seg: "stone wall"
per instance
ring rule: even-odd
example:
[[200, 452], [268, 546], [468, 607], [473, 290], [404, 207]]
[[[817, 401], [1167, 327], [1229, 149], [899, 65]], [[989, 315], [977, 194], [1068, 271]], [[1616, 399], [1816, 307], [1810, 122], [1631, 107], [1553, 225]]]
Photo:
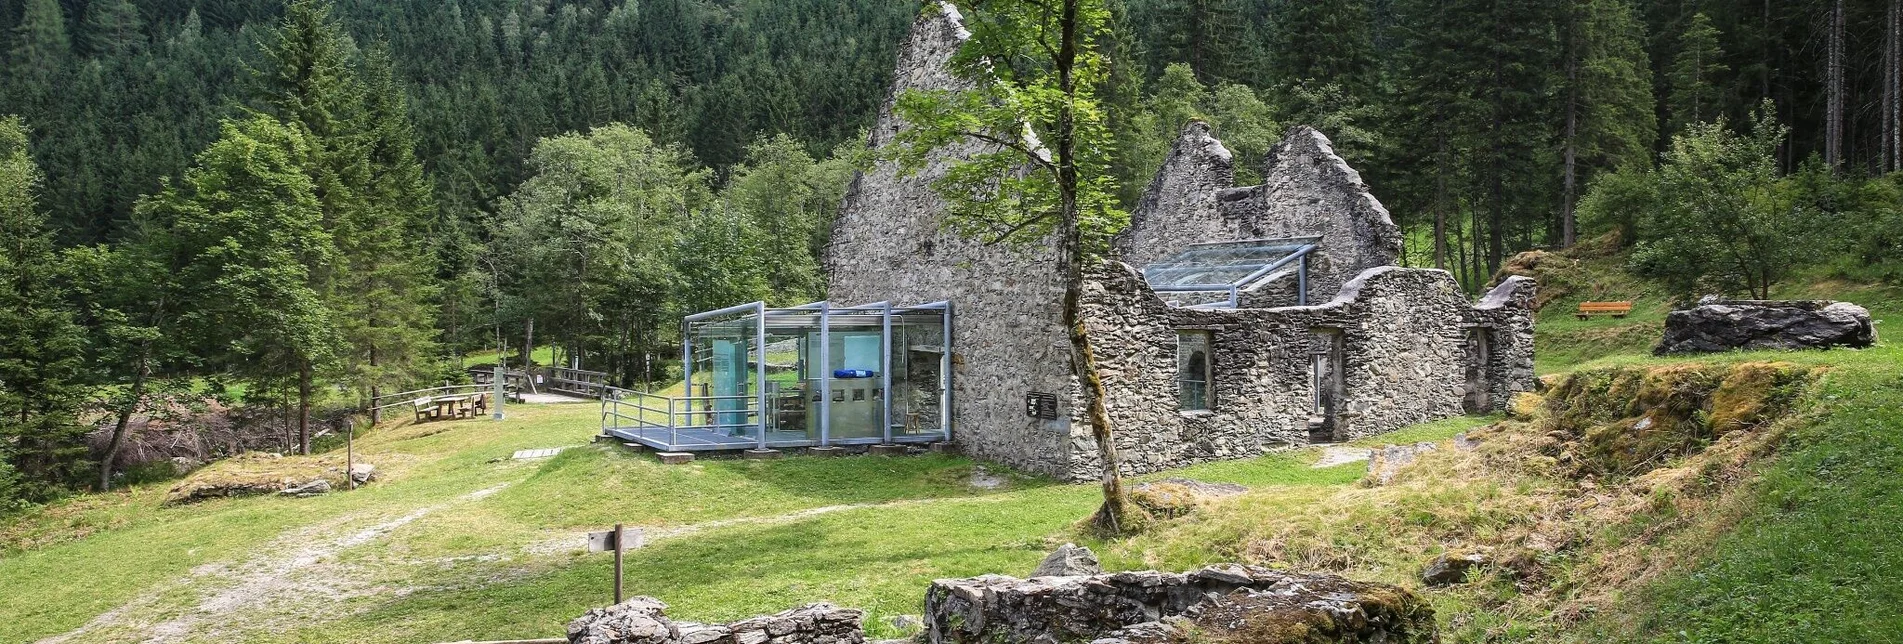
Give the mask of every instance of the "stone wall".
[[[1139, 474], [1201, 462], [1254, 456], [1279, 447], [1307, 444], [1309, 419], [1315, 414], [1312, 352], [1317, 349], [1316, 329], [1340, 332], [1343, 377], [1336, 439], [1346, 440], [1379, 434], [1412, 424], [1460, 415], [1468, 381], [1467, 343], [1471, 327], [1498, 327], [1488, 364], [1481, 365], [1502, 395], [1490, 396], [1489, 409], [1503, 409], [1512, 392], [1532, 387], [1531, 311], [1518, 304], [1533, 295], [1530, 280], [1505, 283], [1479, 306], [1471, 305], [1448, 272], [1383, 266], [1369, 270], [1344, 285], [1336, 299], [1316, 306], [1267, 309], [1209, 310], [1173, 308], [1164, 303], [1129, 265], [1113, 264], [1098, 274], [1087, 291], [1087, 317], [1100, 361], [1125, 473]], [[1198, 330], [1211, 332], [1214, 405], [1210, 411], [1179, 411], [1176, 356], [1178, 330]], [[1079, 481], [1095, 477], [1100, 468], [1087, 433], [1075, 435], [1068, 477]]]
[[[854, 177], [836, 222], [824, 262], [829, 279], [828, 299], [846, 305], [889, 300], [899, 305], [948, 300], [954, 304], [952, 397], [953, 439], [970, 455], [1034, 471], [1063, 471], [1069, 426], [1068, 420], [1038, 421], [1024, 414], [1024, 395], [1033, 391], [1056, 393], [1065, 401], [1073, 383], [1069, 373], [1069, 347], [1061, 328], [1062, 283], [1053, 244], [1034, 244], [1016, 248], [984, 245], [942, 228], [942, 202], [929, 185], [946, 171], [949, 159], [982, 150], [976, 146], [943, 150], [916, 175], [904, 176], [888, 161]], [[909, 89], [957, 89], [968, 85], [948, 71], [946, 63], [968, 36], [954, 8], [944, 3], [927, 3], [900, 51], [893, 90], [882, 108], [867, 145], [874, 148], [890, 143], [904, 124], [892, 114], [895, 97]]]
[[612, 606], [590, 610], [567, 625], [567, 639], [572, 644], [864, 644], [863, 611], [838, 607], [828, 603], [814, 603], [771, 615], [759, 616], [724, 624], [708, 624], [670, 620], [666, 615], [667, 605], [654, 597], [637, 596]]
[[997, 575], [934, 581], [925, 598], [926, 643], [1053, 642], [1389, 642], [1394, 644], [1437, 642], [1434, 613], [1424, 600], [1404, 589], [1383, 584], [1357, 582], [1331, 575], [1298, 574], [1226, 563], [1183, 574], [1141, 571], [1081, 576], [1020, 579]]
[[1335, 153], [1327, 137], [1309, 126], [1296, 126], [1268, 153], [1263, 170], [1264, 183], [1257, 186], [1233, 189], [1217, 196], [1225, 217], [1249, 222], [1244, 231], [1247, 237], [1267, 238], [1323, 235], [1321, 246], [1310, 258], [1310, 296], [1328, 297], [1345, 283], [1369, 268], [1397, 264], [1401, 251], [1401, 233], [1384, 206], [1373, 196], [1357, 171]]
[[1219, 141], [1210, 135], [1210, 125], [1201, 121], [1192, 121], [1184, 127], [1161, 168], [1146, 189], [1137, 207], [1132, 211], [1130, 226], [1115, 239], [1114, 246], [1120, 260], [1139, 267], [1164, 259], [1185, 249], [1189, 243], [1242, 239], [1243, 222], [1224, 218], [1217, 208], [1216, 193], [1234, 185], [1233, 155]]
[[1495, 410], [1505, 410], [1518, 393], [1534, 391], [1537, 383], [1534, 368], [1534, 324], [1533, 305], [1537, 296], [1537, 284], [1531, 277], [1511, 276], [1490, 290], [1474, 308], [1474, 324], [1488, 330], [1490, 359], [1487, 365], [1488, 407]]
[[[1308, 259], [1310, 301], [1322, 301], [1338, 291], [1342, 285], [1368, 268], [1396, 264], [1401, 253], [1401, 234], [1383, 205], [1371, 193], [1359, 174], [1334, 152], [1328, 137], [1308, 126], [1293, 127], [1266, 157], [1262, 185], [1234, 188], [1233, 157], [1203, 122], [1193, 121], [1186, 126], [1131, 217], [1131, 226], [1117, 237], [1115, 246], [1120, 260], [1141, 268], [1201, 242], [1322, 235], [1321, 245]], [[1246, 308], [1296, 305], [1293, 270], [1272, 278], [1273, 286], [1247, 299]]]

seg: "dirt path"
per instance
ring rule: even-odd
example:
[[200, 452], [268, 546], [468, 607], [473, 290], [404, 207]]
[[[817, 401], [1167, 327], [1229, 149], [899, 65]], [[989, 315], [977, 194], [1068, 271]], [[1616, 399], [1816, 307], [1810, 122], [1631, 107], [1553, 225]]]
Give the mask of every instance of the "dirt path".
[[[98, 641], [174, 644], [189, 641], [243, 641], [245, 632], [284, 632], [315, 622], [332, 620], [349, 614], [352, 601], [403, 594], [415, 590], [392, 582], [391, 565], [438, 564], [442, 561], [340, 561], [338, 557], [355, 548], [379, 542], [389, 534], [421, 519], [490, 496], [509, 485], [503, 483], [436, 504], [409, 509], [406, 513], [361, 513], [287, 531], [242, 560], [204, 565], [179, 578], [159, 585], [69, 633], [41, 640], [39, 644], [75, 644]], [[734, 527], [791, 523], [843, 511], [911, 506], [950, 501], [971, 502], [985, 497], [953, 497], [825, 506], [772, 515], [726, 519], [642, 530], [636, 543], [645, 544]], [[585, 532], [571, 532], [506, 549], [537, 558], [562, 556], [585, 547]], [[494, 553], [458, 559], [496, 560], [510, 558], [508, 554]]]
[[[189, 640], [237, 641], [228, 636], [232, 626], [276, 628], [304, 623], [318, 615], [332, 615], [331, 606], [354, 598], [391, 592], [376, 584], [372, 573], [337, 564], [336, 557], [345, 551], [377, 541], [389, 533], [433, 513], [464, 503], [480, 500], [507, 487], [506, 482], [467, 494], [450, 501], [418, 508], [396, 517], [352, 515], [289, 531], [260, 548], [248, 560], [202, 565], [183, 577], [147, 591], [126, 604], [98, 616], [72, 632], [41, 640], [39, 644], [58, 644], [98, 640], [131, 641], [164, 644]], [[182, 594], [196, 594], [199, 603], [181, 613], [169, 610]], [[361, 529], [349, 530], [370, 521], [379, 521]]]

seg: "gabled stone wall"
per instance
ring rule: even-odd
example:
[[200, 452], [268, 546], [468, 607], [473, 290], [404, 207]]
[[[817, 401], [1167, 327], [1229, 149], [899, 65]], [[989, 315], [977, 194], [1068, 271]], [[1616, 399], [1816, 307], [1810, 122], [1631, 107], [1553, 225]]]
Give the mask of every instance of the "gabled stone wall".
[[[1262, 185], [1234, 188], [1233, 158], [1204, 123], [1195, 120], [1186, 126], [1132, 216], [1130, 227], [1116, 238], [1117, 259], [1141, 268], [1201, 242], [1321, 235], [1320, 247], [1308, 257], [1308, 285], [1311, 304], [1331, 297], [1348, 281], [1370, 268], [1397, 264], [1401, 253], [1401, 234], [1385, 207], [1374, 197], [1358, 173], [1336, 154], [1328, 137], [1308, 126], [1293, 127], [1265, 158]], [[1277, 283], [1253, 296], [1245, 306], [1295, 306], [1295, 285]], [[1292, 269], [1280, 280], [1295, 281]]]
[[[1054, 245], [994, 246], [943, 229], [943, 203], [929, 184], [945, 173], [950, 159], [984, 150], [976, 145], [939, 151], [930, 165], [914, 176], [901, 176], [895, 164], [883, 162], [852, 180], [824, 259], [829, 281], [828, 300], [851, 304], [889, 300], [897, 304], [918, 304], [944, 300], [953, 302], [953, 439], [970, 455], [1041, 473], [1065, 470], [1069, 431], [1068, 420], [1040, 421], [1026, 416], [1023, 396], [1034, 391], [1055, 393], [1065, 401], [1072, 387], [1068, 345], [1060, 323], [1063, 290]], [[933, 1], [922, 11], [901, 50], [892, 90], [869, 137], [868, 147], [877, 148], [890, 143], [905, 124], [892, 113], [896, 97], [908, 89], [958, 89], [968, 85], [947, 71], [947, 61], [968, 36], [954, 7]]]
[[1132, 210], [1130, 226], [1113, 241], [1119, 260], [1140, 268], [1180, 252], [1189, 244], [1197, 242], [1242, 239], [1245, 222], [1224, 218], [1218, 208], [1216, 193], [1234, 185], [1233, 156], [1220, 141], [1210, 135], [1210, 125], [1201, 121], [1193, 121], [1185, 126], [1161, 168], [1147, 187], [1136, 209]]

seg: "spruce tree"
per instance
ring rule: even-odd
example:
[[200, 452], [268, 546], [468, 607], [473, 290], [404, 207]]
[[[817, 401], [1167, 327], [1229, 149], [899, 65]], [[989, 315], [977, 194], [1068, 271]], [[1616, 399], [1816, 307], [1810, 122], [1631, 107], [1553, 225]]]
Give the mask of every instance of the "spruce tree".
[[0, 464], [0, 509], [17, 500], [38, 501], [53, 497], [87, 468], [86, 429], [77, 416], [87, 394], [81, 371], [85, 338], [68, 302], [59, 260], [34, 199], [40, 173], [28, 154], [26, 127], [19, 117], [0, 117], [0, 244], [6, 247], [0, 253]]
[[96, 0], [88, 4], [85, 29], [87, 48], [94, 55], [112, 59], [125, 59], [144, 51], [147, 41], [143, 31], [143, 21], [138, 10], [130, 0]]
[[1682, 131], [1690, 124], [1713, 121], [1723, 113], [1723, 93], [1719, 78], [1730, 69], [1722, 61], [1724, 53], [1720, 46], [1719, 33], [1707, 15], [1701, 12], [1694, 15], [1689, 24], [1679, 37], [1679, 46], [1667, 75], [1670, 88], [1667, 110], [1670, 126], [1664, 134], [1670, 135]]
[[382, 392], [417, 382], [417, 377], [430, 369], [434, 348], [434, 307], [440, 290], [434, 281], [436, 264], [435, 243], [455, 243], [435, 232], [433, 196], [422, 167], [415, 157], [413, 131], [409, 123], [408, 103], [396, 81], [386, 51], [376, 47], [365, 61], [364, 119], [353, 134], [362, 137], [368, 172], [365, 184], [352, 190], [359, 198], [333, 232], [345, 264], [331, 298], [348, 351], [344, 362], [348, 382], [373, 399]]
[[1561, 245], [1570, 245], [1576, 241], [1577, 227], [1575, 213], [1580, 187], [1600, 171], [1648, 165], [1657, 130], [1648, 56], [1643, 47], [1643, 27], [1628, 0], [1590, 0], [1568, 8], [1566, 36], [1566, 83], [1564, 89], [1564, 131], [1562, 135], [1563, 194]]
[[1274, 85], [1280, 86], [1307, 81], [1338, 84], [1359, 97], [1373, 84], [1376, 65], [1373, 41], [1373, 24], [1366, 0], [1277, 0], [1271, 7], [1272, 25], [1268, 65]]

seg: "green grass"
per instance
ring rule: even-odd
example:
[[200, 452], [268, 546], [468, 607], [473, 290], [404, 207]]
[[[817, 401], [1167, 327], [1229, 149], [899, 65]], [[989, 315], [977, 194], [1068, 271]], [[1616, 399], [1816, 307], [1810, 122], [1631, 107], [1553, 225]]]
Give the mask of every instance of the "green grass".
[[[1591, 620], [1573, 635], [1578, 641], [1745, 642], [1903, 642], [1903, 539], [1897, 519], [1903, 512], [1903, 392], [1903, 345], [1890, 339], [1869, 350], [1735, 353], [1694, 358], [1703, 361], [1778, 360], [1829, 367], [1815, 421], [1791, 433], [1778, 458], [1767, 463], [1747, 493], [1751, 503], [1742, 520], [1726, 533], [1684, 545], [1700, 563], [1675, 572], [1630, 595], [1627, 609]], [[1846, 300], [1870, 308], [1882, 341], [1886, 320], [1903, 320], [1903, 293], [1893, 287], [1814, 280], [1793, 282], [1773, 291], [1774, 298]], [[1654, 358], [1637, 346], [1622, 346], [1595, 356], [1598, 351], [1541, 355], [1542, 370], [1670, 363], [1687, 358]], [[1557, 322], [1544, 313], [1539, 324], [1543, 348], [1584, 335], [1592, 324]]]
[[[163, 508], [164, 484], [74, 498], [0, 523], [0, 641], [31, 640], [66, 632], [131, 601], [155, 621], [185, 612], [219, 587], [211, 581], [180, 583], [208, 565], [241, 562], [288, 534], [321, 526], [341, 533], [424, 509], [434, 511], [374, 539], [327, 556], [324, 566], [353, 572], [355, 587], [376, 588], [315, 615], [265, 615], [217, 639], [254, 642], [396, 642], [552, 636], [581, 611], [608, 603], [610, 557], [573, 552], [581, 533], [620, 522], [647, 530], [653, 542], [628, 556], [628, 591], [663, 598], [683, 620], [726, 620], [822, 600], [868, 609], [874, 635], [894, 635], [887, 618], [916, 613], [930, 579], [988, 573], [1024, 574], [1055, 544], [1076, 539], [1098, 549], [1108, 566], [1181, 568], [1248, 555], [1252, 521], [1272, 518], [1341, 532], [1306, 536], [1356, 553], [1348, 561], [1292, 559], [1373, 579], [1406, 582], [1416, 560], [1446, 546], [1434, 541], [1405, 553], [1355, 552], [1380, 522], [1431, 535], [1508, 524], [1502, 489], [1452, 484], [1409, 501], [1419, 507], [1369, 505], [1352, 516], [1326, 516], [1329, 500], [1361, 493], [1362, 464], [1310, 468], [1319, 450], [1295, 451], [1156, 474], [1249, 485], [1255, 492], [1215, 517], [1179, 518], [1167, 532], [1109, 544], [1081, 537], [1075, 524], [1097, 506], [1097, 488], [1013, 475], [1002, 490], [969, 487], [972, 462], [951, 456], [704, 460], [689, 466], [661, 466], [645, 455], [586, 443], [599, 427], [595, 405], [510, 406], [507, 421], [463, 420], [380, 428], [357, 440], [358, 452], [386, 473], [386, 479], [357, 492], [303, 500], [254, 497]], [[1903, 631], [1903, 539], [1895, 528], [1903, 508], [1903, 349], [1888, 343], [1874, 350], [1712, 356], [1709, 361], [1776, 359], [1830, 366], [1817, 423], [1798, 430], [1749, 492], [1760, 501], [1730, 533], [1680, 544], [1699, 563], [1629, 593], [1623, 611], [1591, 619], [1568, 636], [1611, 641], [1883, 641]], [[1549, 308], [1539, 325], [1542, 372], [1624, 364], [1665, 364], [1643, 353], [1657, 337], [1603, 329], [1655, 325], [1664, 312], [1648, 304], [1628, 321], [1576, 321]], [[1540, 637], [1539, 616], [1481, 614], [1475, 594], [1518, 592], [1510, 580], [1431, 596], [1443, 613], [1475, 620], [1449, 632], [1491, 631], [1508, 641]], [[1879, 318], [1903, 319], [1903, 296], [1879, 287], [1823, 283], [1791, 294], [1837, 296], [1869, 305]], [[1491, 418], [1456, 418], [1353, 443], [1358, 446], [1440, 440], [1487, 424]], [[553, 460], [500, 461], [519, 448], [576, 446]], [[105, 632], [78, 642], [135, 638], [135, 632]], [[502, 490], [479, 500], [466, 495], [497, 486]]]
[[[133, 602], [147, 622], [178, 615], [220, 587], [214, 582], [178, 583], [203, 565], [236, 563], [270, 550], [282, 535], [318, 526], [342, 534], [423, 509], [433, 512], [377, 538], [335, 554], [335, 565], [367, 577], [354, 581], [403, 591], [375, 593], [344, 602], [342, 619], [294, 619], [269, 614], [234, 631], [244, 642], [409, 641], [548, 636], [582, 611], [609, 601], [609, 557], [571, 552], [583, 532], [621, 523], [650, 530], [656, 541], [629, 556], [629, 592], [663, 597], [685, 619], [731, 619], [820, 600], [867, 608], [874, 633], [893, 634], [885, 618], [918, 613], [924, 587], [934, 578], [1001, 572], [1024, 574], [1056, 543], [1081, 539], [1075, 525], [1098, 504], [1094, 485], [1065, 486], [1004, 471], [1008, 484], [993, 491], [971, 487], [972, 462], [953, 456], [820, 458], [796, 457], [775, 461], [703, 460], [689, 466], [662, 466], [646, 455], [586, 443], [598, 428], [594, 404], [511, 406], [503, 423], [479, 419], [381, 427], [357, 439], [359, 457], [378, 465], [386, 479], [355, 492], [302, 500], [270, 498], [226, 499], [179, 507], [161, 506], [165, 485], [144, 485], [114, 494], [82, 496], [0, 523], [0, 586], [32, 591], [0, 594], [0, 641], [30, 640], [70, 631], [105, 611]], [[1313, 450], [1198, 466], [1152, 477], [1183, 476], [1289, 490], [1342, 488], [1361, 478], [1360, 465], [1315, 469]], [[552, 460], [502, 461], [516, 449], [576, 445]], [[1452, 433], [1481, 422], [1457, 419], [1408, 431], [1407, 440]], [[107, 630], [77, 641], [112, 641], [132, 634]], [[500, 485], [501, 491], [475, 501], [465, 495]], [[711, 525], [676, 537], [667, 531]]]

